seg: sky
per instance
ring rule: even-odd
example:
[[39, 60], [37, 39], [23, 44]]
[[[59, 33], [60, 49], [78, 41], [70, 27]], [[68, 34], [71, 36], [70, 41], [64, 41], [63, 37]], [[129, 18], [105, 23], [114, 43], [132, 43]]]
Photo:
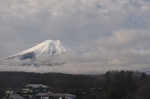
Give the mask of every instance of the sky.
[[[17, 53], [32, 47], [48, 39], [59, 40], [68, 45], [83, 54], [79, 56], [73, 55], [65, 57], [69, 64], [65, 64], [61, 69], [57, 67], [52, 68], [52, 67], [40, 67], [38, 68], [30, 67], [30, 70], [26, 69], [29, 67], [13, 67], [0, 66], [0, 70], [23, 70], [39, 72], [39, 71], [48, 72], [48, 70], [70, 73], [96, 74], [102, 72], [110, 70], [129, 70], [150, 71], [150, 27], [150, 0], [0, 0], [0, 58], [6, 57]], [[72, 57], [72, 59], [69, 58]]]

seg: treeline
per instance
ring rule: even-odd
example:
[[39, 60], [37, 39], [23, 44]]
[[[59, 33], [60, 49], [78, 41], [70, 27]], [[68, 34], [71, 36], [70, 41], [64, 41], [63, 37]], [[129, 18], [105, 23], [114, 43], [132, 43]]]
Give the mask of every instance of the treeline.
[[[98, 81], [99, 85], [99, 87], [94, 87], [96, 88], [92, 89], [87, 93], [80, 99], [150, 99], [150, 76], [145, 74], [145, 73], [136, 72], [132, 71], [108, 71], [108, 72], [101, 76], [100, 77]], [[97, 78], [99, 77], [94, 77]], [[98, 85], [97, 83], [96, 85]]]
[[110, 71], [102, 75], [97, 75], [93, 76], [87, 75], [75, 75], [59, 73], [47, 73], [39, 74], [41, 73], [21, 72], [0, 72], [0, 98], [4, 95], [5, 91], [9, 90], [18, 91], [24, 86], [27, 84], [42, 84], [46, 85], [50, 87], [50, 91], [55, 92], [60, 92], [74, 94], [78, 96], [77, 99], [149, 99], [150, 97], [150, 77], [144, 73], [129, 71]]

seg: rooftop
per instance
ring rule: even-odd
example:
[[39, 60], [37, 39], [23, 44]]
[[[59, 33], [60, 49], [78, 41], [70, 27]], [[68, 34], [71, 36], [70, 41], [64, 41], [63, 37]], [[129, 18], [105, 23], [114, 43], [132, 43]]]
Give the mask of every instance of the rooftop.
[[[9, 99], [25, 99], [25, 98], [17, 94], [11, 94], [9, 97]], [[6, 97], [1, 98], [4, 99], [6, 99]]]
[[28, 84], [24, 87], [28, 87], [37, 88], [43, 87], [41, 88], [50, 88], [48, 86], [40, 84]]
[[76, 97], [76, 95], [69, 94], [65, 93], [43, 93], [45, 94], [41, 93], [39, 93], [35, 96], [45, 96], [58, 97]]

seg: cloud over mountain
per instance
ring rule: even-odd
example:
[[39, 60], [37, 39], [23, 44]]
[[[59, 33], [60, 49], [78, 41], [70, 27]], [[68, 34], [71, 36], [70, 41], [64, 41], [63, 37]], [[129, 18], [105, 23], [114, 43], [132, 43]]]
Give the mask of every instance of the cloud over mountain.
[[[1, 60], [1, 61], [4, 65], [8, 65], [12, 66], [16, 65], [21, 66], [32, 66], [30, 65], [39, 66], [45, 65], [46, 66], [60, 65], [64, 64], [65, 60], [64, 63], [62, 60], [61, 64], [59, 61], [56, 60], [60, 60], [60, 58], [59, 57], [63, 55], [64, 56], [63, 54], [74, 53], [74, 54], [76, 53], [77, 55], [77, 52], [68, 46], [63, 43], [59, 40], [47, 40], [33, 47], [21, 52], [14, 55], [12, 55]], [[57, 61], [57, 62], [54, 63], [53, 60]], [[58, 59], [56, 57], [54, 60], [54, 56], [55, 58], [57, 55]]]

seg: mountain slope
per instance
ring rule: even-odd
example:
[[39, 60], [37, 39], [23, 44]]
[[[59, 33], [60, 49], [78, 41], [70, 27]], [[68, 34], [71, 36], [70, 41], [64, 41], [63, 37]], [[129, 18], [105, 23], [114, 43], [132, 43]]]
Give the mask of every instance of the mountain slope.
[[6, 59], [18, 58], [22, 60], [27, 59], [33, 59], [37, 58], [41, 56], [46, 56], [50, 57], [54, 55], [61, 54], [67, 52], [73, 52], [73, 50], [69, 47], [58, 40], [47, 40], [39, 44], [38, 45], [26, 50], [14, 55], [7, 57]]

